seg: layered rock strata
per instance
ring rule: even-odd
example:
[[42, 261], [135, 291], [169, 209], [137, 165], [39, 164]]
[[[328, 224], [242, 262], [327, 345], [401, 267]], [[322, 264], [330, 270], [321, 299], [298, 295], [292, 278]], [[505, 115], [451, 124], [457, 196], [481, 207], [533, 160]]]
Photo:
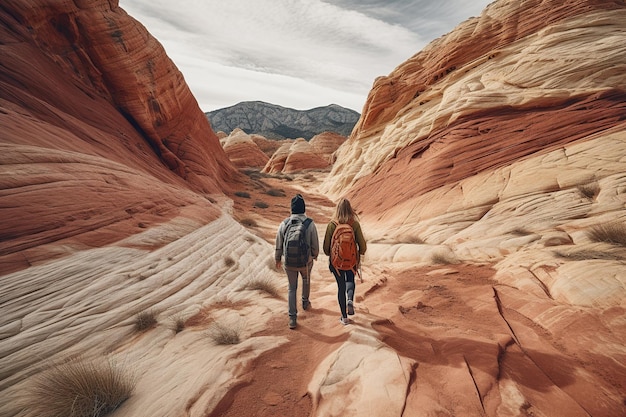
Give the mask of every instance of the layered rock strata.
[[[0, 236], [0, 263], [4, 272], [23, 267], [75, 245], [97, 246], [115, 241], [138, 231], [141, 227], [185, 213], [193, 218], [214, 219], [220, 212], [201, 194], [222, 193], [235, 172], [181, 75], [157, 40], [112, 1], [36, 1], [32, 2], [8, 1], [0, 8], [2, 68], [0, 72], [0, 124], [2, 128], [2, 170], [0, 198], [3, 208]], [[48, 244], [72, 238], [63, 249], [41, 250]]]

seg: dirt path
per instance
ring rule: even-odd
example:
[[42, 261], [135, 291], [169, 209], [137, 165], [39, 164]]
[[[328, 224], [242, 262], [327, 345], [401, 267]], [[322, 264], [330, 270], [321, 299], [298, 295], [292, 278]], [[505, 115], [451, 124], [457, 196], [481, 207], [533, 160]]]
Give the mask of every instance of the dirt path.
[[[424, 267], [406, 265], [377, 265], [364, 269], [365, 282], [357, 283], [356, 314], [352, 325], [344, 327], [338, 323], [339, 314], [333, 292], [336, 287], [325, 265], [324, 255], [314, 268], [312, 283], [312, 309], [299, 314], [299, 326], [295, 331], [287, 328], [287, 314], [277, 314], [261, 334], [286, 336], [289, 342], [260, 356], [251, 366], [247, 380], [229, 394], [211, 416], [310, 416], [315, 412], [307, 387], [321, 361], [362, 328], [375, 329], [384, 344], [412, 364], [403, 415], [482, 416], [626, 416], [626, 367], [616, 365], [613, 355], [604, 356], [588, 348], [588, 338], [599, 337], [613, 344], [623, 342], [624, 335], [615, 335], [601, 325], [604, 319], [592, 311], [580, 314], [580, 309], [557, 305], [551, 298], [537, 302], [540, 308], [531, 309], [523, 291], [493, 281], [495, 270], [489, 265], [439, 265]], [[272, 243], [278, 223], [289, 214], [289, 202], [292, 195], [301, 191], [307, 203], [307, 214], [314, 218], [322, 235], [335, 203], [322, 196], [306, 192], [307, 182], [268, 178], [252, 182], [247, 190], [249, 197], [235, 198], [235, 216], [249, 219], [260, 236]], [[555, 318], [570, 315], [579, 319], [573, 333], [548, 331], [531, 313], [536, 310], [554, 311]], [[267, 195], [267, 189], [284, 190], [284, 198]], [[267, 201], [269, 207], [261, 208], [254, 206], [254, 201]]]

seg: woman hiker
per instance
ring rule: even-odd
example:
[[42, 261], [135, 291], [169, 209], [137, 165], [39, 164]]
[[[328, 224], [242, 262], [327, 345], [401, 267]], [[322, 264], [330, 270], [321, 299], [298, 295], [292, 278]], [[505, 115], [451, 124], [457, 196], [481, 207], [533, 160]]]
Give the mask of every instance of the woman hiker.
[[[361, 257], [365, 254], [367, 247], [358, 218], [349, 201], [344, 198], [338, 202], [334, 216], [327, 226], [323, 246], [324, 253], [329, 257], [329, 268], [336, 280], [338, 288], [338, 301], [341, 314], [340, 321], [343, 325], [347, 325], [350, 321], [347, 316], [354, 315], [355, 273], [359, 267]], [[354, 252], [343, 256], [345, 259], [356, 258], [349, 261], [335, 260], [342, 257], [338, 254], [341, 250]], [[341, 239], [339, 233], [347, 237], [343, 239], [346, 243], [340, 243]], [[350, 249], [340, 249], [345, 247]], [[348, 224], [350, 227], [343, 226]]]

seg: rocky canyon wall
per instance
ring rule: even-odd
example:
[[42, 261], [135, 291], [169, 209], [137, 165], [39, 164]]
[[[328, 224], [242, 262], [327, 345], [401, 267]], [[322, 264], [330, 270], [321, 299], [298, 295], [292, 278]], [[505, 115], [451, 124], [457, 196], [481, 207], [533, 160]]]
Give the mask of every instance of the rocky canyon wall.
[[[517, 161], [543, 155], [571, 144], [615, 134], [622, 138], [625, 126], [626, 90], [625, 5], [623, 1], [579, 1], [557, 2], [530, 1], [519, 3], [498, 1], [491, 4], [479, 17], [470, 19], [399, 66], [389, 75], [377, 79], [369, 95], [360, 120], [347, 143], [339, 150], [331, 177], [325, 185], [325, 190], [336, 196], [347, 194], [365, 212], [377, 217], [386, 217], [417, 205], [419, 199], [441, 187], [458, 185], [461, 181], [505, 167]], [[596, 172], [592, 168], [578, 171], [576, 179], [570, 179], [569, 185], [596, 180]], [[534, 180], [535, 191], [557, 186], [552, 178], [548, 184]], [[394, 224], [406, 222], [406, 215], [399, 214]], [[443, 206], [426, 217], [444, 213], [447, 208]], [[623, 169], [622, 161], [617, 157], [615, 170]], [[497, 192], [487, 199], [495, 202], [499, 197]]]
[[[0, 233], [0, 270], [7, 272], [67, 251], [72, 246], [97, 246], [118, 240], [152, 224], [182, 214], [197, 220], [215, 218], [219, 211], [206, 197], [210, 194], [222, 194], [235, 172], [182, 76], [157, 40], [139, 23], [125, 13], [115, 1], [9, 1], [0, 4], [0, 52], [2, 56], [0, 71], [0, 137], [2, 172], [0, 183], [3, 216]], [[66, 244], [43, 250], [53, 242]]]

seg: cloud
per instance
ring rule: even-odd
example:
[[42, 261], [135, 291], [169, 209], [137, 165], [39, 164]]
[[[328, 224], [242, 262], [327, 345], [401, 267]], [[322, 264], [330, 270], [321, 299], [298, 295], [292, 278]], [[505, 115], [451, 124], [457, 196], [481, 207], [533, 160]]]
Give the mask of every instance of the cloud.
[[[458, 0], [441, 0], [434, 5], [426, 0], [401, 1], [309, 0], [184, 0], [178, 3], [167, 0], [120, 0], [120, 6], [141, 23], [159, 40], [182, 73], [203, 110], [208, 111], [233, 105], [241, 101], [261, 100], [287, 107], [305, 109], [334, 103], [360, 111], [375, 78], [387, 74], [435, 38], [450, 30], [466, 18], [467, 2]], [[475, 5], [486, 0], [472, 2], [477, 15], [482, 8]]]

